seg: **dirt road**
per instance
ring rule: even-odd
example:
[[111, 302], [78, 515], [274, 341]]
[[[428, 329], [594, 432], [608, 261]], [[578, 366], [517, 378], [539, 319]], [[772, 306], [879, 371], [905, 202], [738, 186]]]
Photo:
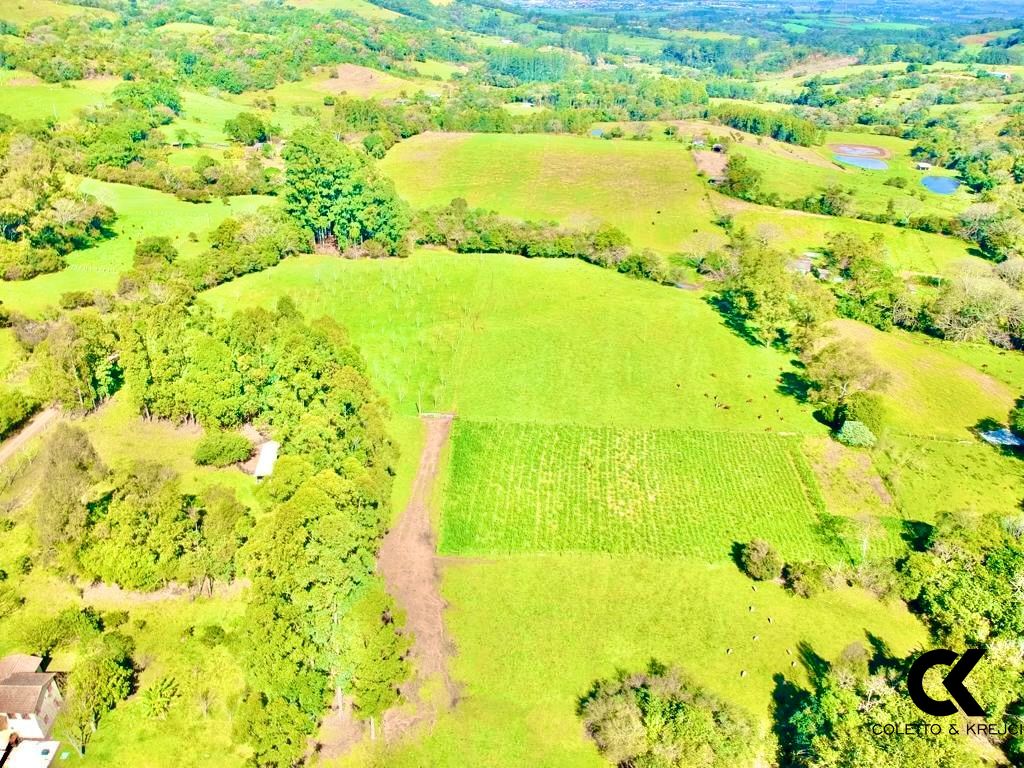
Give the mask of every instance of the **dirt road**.
[[35, 437], [39, 435], [60, 416], [60, 411], [55, 408], [47, 408], [37, 414], [17, 433], [0, 444], [0, 464], [4, 463]]
[[[443, 614], [446, 605], [440, 593], [440, 577], [435, 538], [431, 523], [430, 502], [439, 467], [439, 460], [448, 439], [453, 417], [447, 413], [422, 416], [426, 429], [426, 437], [410, 499], [404, 511], [383, 540], [378, 559], [378, 572], [384, 580], [389, 593], [406, 615], [406, 627], [414, 636], [411, 658], [414, 668], [413, 678], [402, 688], [407, 704], [386, 712], [381, 720], [384, 739], [395, 739], [419, 724], [432, 722], [441, 709], [453, 707], [458, 697], [458, 688], [449, 673], [448, 664], [453, 648], [445, 630]], [[345, 754], [365, 736], [367, 728], [353, 714], [350, 701], [339, 694], [324, 719], [317, 740], [321, 758], [332, 759]], [[441, 680], [443, 695], [437, 700], [426, 701], [420, 697], [420, 689], [427, 680]]]
[[452, 653], [451, 643], [445, 631], [443, 615], [445, 604], [440, 592], [440, 577], [435, 538], [431, 523], [430, 502], [439, 467], [439, 459], [450, 434], [452, 416], [447, 413], [422, 417], [426, 427], [426, 438], [409, 502], [403, 514], [385, 537], [379, 554], [378, 569], [390, 593], [406, 614], [406, 627], [415, 635], [411, 654], [416, 674], [404, 691], [409, 701], [416, 704], [416, 714], [405, 710], [390, 712], [384, 718], [384, 736], [395, 736], [419, 721], [433, 719], [435, 706], [419, 700], [419, 689], [428, 679], [439, 678], [443, 684], [445, 708], [455, 704], [459, 691], [448, 671], [448, 660]]

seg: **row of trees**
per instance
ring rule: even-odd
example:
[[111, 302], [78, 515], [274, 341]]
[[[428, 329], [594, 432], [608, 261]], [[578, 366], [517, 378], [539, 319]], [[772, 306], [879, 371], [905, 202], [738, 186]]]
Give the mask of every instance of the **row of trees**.
[[531, 258], [575, 258], [636, 277], [661, 282], [673, 281], [676, 273], [661, 256], [651, 251], [631, 249], [627, 236], [616, 228], [606, 225], [590, 229], [568, 229], [551, 222], [524, 222], [510, 219], [484, 209], [470, 209], [464, 199], [457, 198], [447, 206], [422, 210], [417, 214], [414, 225], [417, 243], [440, 245], [457, 252], [512, 253]]

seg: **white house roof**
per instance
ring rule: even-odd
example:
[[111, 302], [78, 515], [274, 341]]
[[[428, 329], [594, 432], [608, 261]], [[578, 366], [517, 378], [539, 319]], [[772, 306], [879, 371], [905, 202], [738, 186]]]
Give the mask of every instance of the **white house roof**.
[[278, 456], [279, 447], [279, 443], [275, 441], [268, 441], [260, 446], [256, 467], [253, 473], [256, 478], [261, 478], [271, 475]]
[[54, 760], [59, 746], [59, 741], [41, 741], [27, 740], [21, 742], [11, 751], [5, 764], [5, 768], [48, 768]]

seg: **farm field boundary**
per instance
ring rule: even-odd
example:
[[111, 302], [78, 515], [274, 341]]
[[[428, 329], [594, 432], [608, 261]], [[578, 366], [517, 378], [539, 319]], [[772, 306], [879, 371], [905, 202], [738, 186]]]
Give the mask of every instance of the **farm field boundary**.
[[758, 537], [771, 541], [788, 558], [836, 559], [845, 556], [845, 546], [825, 508], [817, 482], [800, 449], [799, 438], [772, 433], [743, 433], [681, 430], [639, 430], [561, 425], [487, 423], [458, 420], [454, 425], [451, 470], [442, 516], [439, 549], [442, 554], [507, 554], [553, 551], [582, 551], [692, 557], [714, 562], [728, 559], [735, 543]]

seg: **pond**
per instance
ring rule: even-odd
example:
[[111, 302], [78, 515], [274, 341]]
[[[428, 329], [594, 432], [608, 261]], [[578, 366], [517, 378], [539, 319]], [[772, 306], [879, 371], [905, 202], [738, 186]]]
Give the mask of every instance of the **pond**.
[[960, 187], [960, 182], [956, 179], [948, 177], [936, 176], [926, 176], [922, 178], [922, 184], [930, 191], [935, 193], [945, 195], [952, 194]]
[[835, 154], [834, 159], [838, 162], [870, 170], [885, 170], [889, 167], [887, 162], [876, 158], [859, 156]]

